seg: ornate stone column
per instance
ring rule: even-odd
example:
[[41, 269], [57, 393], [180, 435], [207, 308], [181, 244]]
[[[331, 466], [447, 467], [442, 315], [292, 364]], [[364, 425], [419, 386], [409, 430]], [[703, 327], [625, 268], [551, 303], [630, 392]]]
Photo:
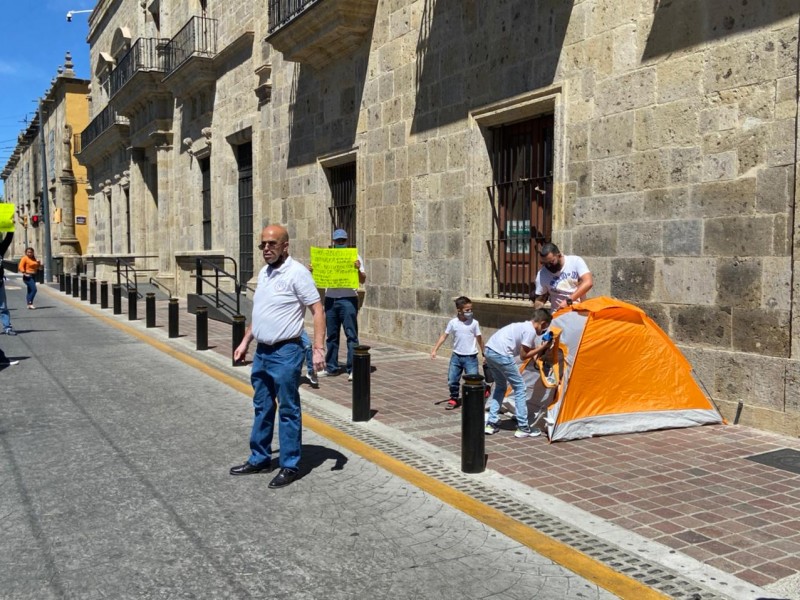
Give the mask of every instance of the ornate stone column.
[[58, 254], [70, 259], [79, 254], [79, 244], [75, 231], [75, 200], [76, 182], [71, 163], [71, 152], [72, 128], [69, 124], [65, 124], [63, 130], [62, 162], [59, 179], [60, 193], [55, 196], [60, 197], [62, 202], [61, 211], [61, 217]]

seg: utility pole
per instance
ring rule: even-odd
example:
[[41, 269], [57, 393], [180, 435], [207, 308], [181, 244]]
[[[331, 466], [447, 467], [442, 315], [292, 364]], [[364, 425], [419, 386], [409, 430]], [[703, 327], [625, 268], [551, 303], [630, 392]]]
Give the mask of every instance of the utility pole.
[[49, 201], [47, 173], [47, 162], [44, 123], [43, 101], [41, 97], [38, 102], [39, 124], [39, 131], [41, 151], [42, 179], [42, 197], [41, 208], [44, 231], [43, 251], [44, 255], [44, 278], [45, 282], [52, 282], [52, 263], [51, 232], [49, 212], [50, 212]]

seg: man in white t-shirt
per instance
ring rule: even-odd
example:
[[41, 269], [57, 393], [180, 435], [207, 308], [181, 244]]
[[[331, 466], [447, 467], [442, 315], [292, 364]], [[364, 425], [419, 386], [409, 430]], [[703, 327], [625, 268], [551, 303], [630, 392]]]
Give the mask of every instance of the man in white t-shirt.
[[258, 343], [252, 365], [251, 380], [254, 390], [254, 418], [250, 439], [250, 457], [246, 462], [230, 469], [231, 475], [248, 475], [270, 470], [273, 434], [276, 409], [279, 415], [280, 472], [269, 484], [269, 488], [279, 488], [290, 484], [297, 478], [302, 444], [302, 416], [298, 389], [304, 354], [301, 338], [306, 307], [312, 312], [314, 325], [313, 364], [315, 369], [320, 370], [324, 367], [324, 348], [325, 316], [318, 290], [308, 269], [288, 255], [289, 237], [286, 229], [279, 225], [270, 225], [262, 230], [260, 246], [266, 264], [258, 274], [256, 290], [254, 294], [252, 320], [241, 343], [234, 351], [234, 360], [239, 361], [245, 358], [249, 346], [254, 338]]
[[554, 243], [545, 243], [540, 250], [540, 262], [542, 266], [538, 272], [535, 281], [535, 289], [531, 299], [535, 308], [541, 308], [549, 299], [551, 310], [554, 311], [585, 299], [587, 294], [593, 286], [593, 276], [585, 262], [581, 257], [573, 255], [563, 255]]

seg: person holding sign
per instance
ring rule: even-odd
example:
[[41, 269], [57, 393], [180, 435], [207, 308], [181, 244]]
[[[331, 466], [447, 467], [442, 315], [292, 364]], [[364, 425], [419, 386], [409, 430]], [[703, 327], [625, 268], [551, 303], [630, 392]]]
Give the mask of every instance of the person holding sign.
[[[357, 316], [358, 310], [357, 286], [365, 284], [366, 276], [362, 258], [355, 249], [347, 247], [348, 235], [344, 229], [336, 229], [332, 235], [333, 251], [323, 251], [333, 255], [334, 259], [341, 257], [342, 261], [336, 269], [340, 277], [344, 277], [352, 283], [347, 287], [325, 287], [325, 309], [327, 329], [326, 348], [326, 368], [316, 374], [320, 377], [337, 375], [340, 369], [339, 362], [340, 328], [344, 329], [347, 342], [347, 356], [345, 369], [348, 374], [348, 380], [352, 382], [352, 364], [354, 348], [359, 344]], [[315, 272], [315, 280], [318, 284], [322, 281]], [[355, 260], [351, 260], [354, 252]], [[358, 278], [353, 280], [354, 275]]]
[[18, 271], [22, 273], [23, 281], [27, 288], [26, 300], [28, 309], [35, 309], [33, 302], [37, 292], [36, 279], [36, 275], [42, 266], [41, 262], [36, 259], [33, 247], [27, 247], [25, 254], [19, 262]]

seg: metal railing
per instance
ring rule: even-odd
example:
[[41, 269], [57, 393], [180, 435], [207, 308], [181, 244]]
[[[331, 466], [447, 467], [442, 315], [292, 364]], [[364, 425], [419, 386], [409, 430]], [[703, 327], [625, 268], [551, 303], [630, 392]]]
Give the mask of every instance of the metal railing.
[[120, 91], [133, 77], [138, 71], [150, 71], [163, 72], [165, 68], [165, 57], [164, 50], [169, 40], [154, 38], [139, 38], [118, 63], [110, 75], [110, 93], [112, 97]]
[[[135, 290], [136, 296], [139, 299], [143, 297], [138, 291], [138, 274], [148, 272], [157, 272], [159, 269], [136, 269], [134, 265], [127, 259], [115, 258], [116, 268], [116, 282], [120, 287], [124, 278], [127, 289], [131, 289]], [[128, 257], [131, 259], [151, 259], [159, 257], [151, 254], [150, 256], [140, 256]]]
[[168, 297], [171, 299], [175, 297], [171, 289], [166, 286], [151, 276], [148, 281], [149, 284], [154, 286], [162, 290], [167, 293]]
[[195, 16], [167, 43], [164, 49], [165, 59], [165, 71], [168, 76], [188, 59], [194, 56], [211, 58], [217, 54], [217, 20], [208, 18]]
[[[200, 257], [196, 258], [196, 269], [195, 273], [196, 285], [196, 293], [198, 296], [203, 295], [203, 287], [204, 283], [210, 285], [214, 291], [215, 301], [215, 308], [221, 308], [220, 295], [235, 301], [236, 309], [236, 314], [240, 314], [240, 298], [242, 286], [238, 279], [238, 265], [233, 257], [223, 256], [221, 258], [223, 266], [227, 260], [233, 264], [233, 275], [218, 265], [218, 260], [213, 260]], [[232, 294], [221, 289], [220, 282], [221, 277], [223, 281], [232, 280], [234, 285], [234, 293]], [[209, 267], [213, 270], [213, 280], [205, 277], [203, 269], [205, 265]]]
[[311, 6], [323, 0], [270, 0], [268, 8], [268, 34], [272, 33], [292, 20]]
[[111, 127], [115, 125], [129, 125], [128, 118], [118, 114], [110, 103], [100, 112], [80, 134], [80, 140], [79, 147], [83, 150], [103, 133]]

